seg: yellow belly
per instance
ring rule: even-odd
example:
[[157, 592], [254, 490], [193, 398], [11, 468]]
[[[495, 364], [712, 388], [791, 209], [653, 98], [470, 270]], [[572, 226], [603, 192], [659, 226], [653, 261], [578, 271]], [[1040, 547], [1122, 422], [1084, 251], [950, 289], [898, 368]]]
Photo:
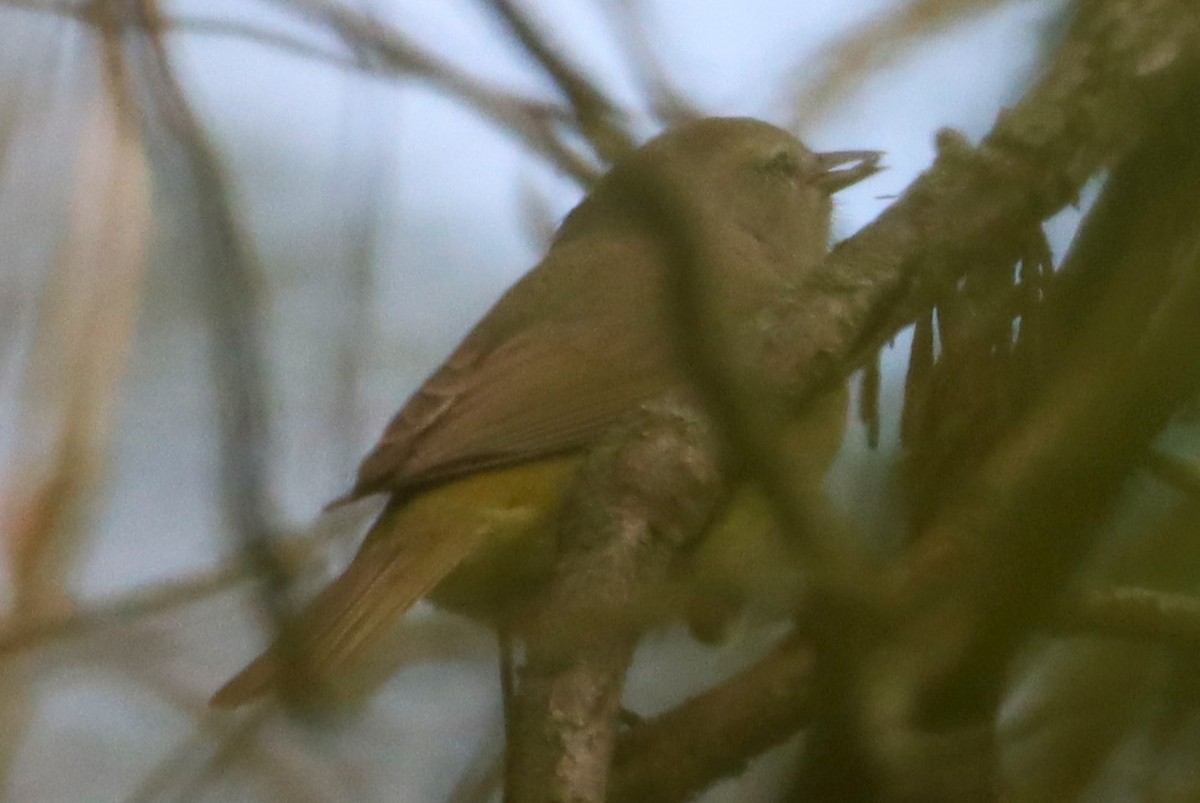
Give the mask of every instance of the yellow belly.
[[[430, 492], [444, 497], [452, 527], [484, 532], [479, 544], [436, 588], [429, 597], [436, 604], [480, 620], [493, 621], [511, 606], [527, 598], [543, 584], [553, 568], [556, 552], [556, 523], [561, 504], [582, 460], [578, 455], [543, 460], [476, 475]], [[427, 494], [414, 502], [418, 504], [426, 501]]]
[[[474, 532], [478, 546], [428, 595], [435, 604], [490, 623], [538, 591], [555, 565], [558, 513], [583, 458], [567, 456], [527, 463], [501, 470], [483, 472], [429, 491], [412, 502], [428, 516], [440, 517], [447, 532]], [[769, 617], [790, 611], [799, 587], [800, 571], [779, 532], [763, 495], [747, 484], [736, 489], [700, 543], [681, 562], [664, 590], [659, 617], [688, 620], [697, 636], [705, 640], [720, 638], [731, 619], [747, 604]], [[793, 457], [795, 480], [817, 490], [838, 451], [844, 429], [847, 398], [844, 389], [820, 400], [811, 413], [781, 433], [781, 444]]]

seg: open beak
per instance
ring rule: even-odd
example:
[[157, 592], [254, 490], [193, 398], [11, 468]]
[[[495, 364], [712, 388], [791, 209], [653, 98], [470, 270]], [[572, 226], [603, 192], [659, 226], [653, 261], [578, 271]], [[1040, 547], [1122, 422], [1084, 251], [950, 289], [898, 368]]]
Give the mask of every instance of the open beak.
[[[884, 169], [878, 164], [883, 155], [883, 151], [841, 151], [815, 154], [823, 171], [813, 182], [832, 195]], [[848, 164], [852, 166], [842, 169], [836, 169]]]

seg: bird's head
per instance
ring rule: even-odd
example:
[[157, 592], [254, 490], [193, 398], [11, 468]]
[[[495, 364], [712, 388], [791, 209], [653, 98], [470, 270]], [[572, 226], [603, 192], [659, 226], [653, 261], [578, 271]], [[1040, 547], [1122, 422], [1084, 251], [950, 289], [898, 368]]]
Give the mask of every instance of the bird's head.
[[731, 247], [765, 248], [775, 261], [810, 263], [820, 259], [828, 245], [833, 194], [879, 171], [880, 151], [813, 152], [788, 132], [767, 123], [747, 118], [705, 118], [682, 124], [659, 135], [620, 161], [594, 188], [590, 200], [579, 209], [583, 218], [589, 205], [603, 215], [637, 222], [662, 210], [663, 197], [649, 198], [657, 193], [651, 185], [670, 187], [669, 195], [687, 206], [687, 214], [696, 216], [709, 234], [719, 232], [733, 240]]

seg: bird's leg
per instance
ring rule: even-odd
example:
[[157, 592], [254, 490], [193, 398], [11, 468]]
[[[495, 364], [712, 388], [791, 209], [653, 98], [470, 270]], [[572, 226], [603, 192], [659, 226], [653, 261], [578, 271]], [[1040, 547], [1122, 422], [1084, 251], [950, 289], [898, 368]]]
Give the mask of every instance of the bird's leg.
[[513, 763], [513, 747], [515, 743], [515, 704], [516, 671], [511, 632], [508, 624], [500, 624], [497, 629], [501, 694], [505, 741], [504, 750], [504, 764], [505, 768], [503, 801], [509, 803]]

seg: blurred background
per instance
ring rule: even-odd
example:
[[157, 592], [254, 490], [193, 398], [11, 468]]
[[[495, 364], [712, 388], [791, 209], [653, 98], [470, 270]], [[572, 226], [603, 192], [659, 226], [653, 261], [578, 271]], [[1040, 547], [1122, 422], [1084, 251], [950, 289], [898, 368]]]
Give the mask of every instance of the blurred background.
[[[559, 92], [487, 2], [464, 0], [348, 0], [340, 6], [361, 28], [332, 25], [324, 2], [163, 2], [161, 51], [138, 34], [105, 36], [132, 18], [131, 3], [0, 2], [0, 242], [0, 535], [5, 545], [1, 598], [12, 616], [0, 637], [0, 788], [8, 800], [484, 799], [501, 729], [494, 638], [469, 622], [423, 609], [413, 618], [408, 663], [357, 718], [314, 730], [269, 713], [217, 717], [205, 709], [211, 691], [258, 650], [269, 632], [238, 533], [267, 532], [293, 545], [302, 587], [312, 588], [349, 557], [375, 507], [367, 504], [324, 516], [321, 508], [348, 488], [357, 464], [391, 415], [501, 292], [536, 261], [555, 226], [583, 194], [582, 183], [483, 108], [498, 98], [558, 106]], [[647, 138], [662, 128], [672, 97], [711, 114], [754, 116], [788, 127], [814, 148], [885, 150], [886, 171], [838, 196], [836, 235], [844, 238], [877, 215], [932, 160], [934, 132], [949, 125], [976, 141], [1028, 84], [1064, 24], [1062, 3], [739, 0], [526, 0], [519, 4], [559, 50], [618, 102], [630, 129]], [[657, 634], [642, 649], [629, 680], [628, 707], [642, 714], [660, 710], [760, 655], [779, 629], [748, 624], [721, 647], [698, 646], [682, 631]], [[862, 425], [852, 427], [829, 485], [867, 529], [885, 539], [896, 520], [889, 473], [897, 457], [898, 410], [907, 351], [903, 335], [883, 362], [882, 427], [874, 450]], [[705, 800], [759, 800], [790, 744], [754, 763], [743, 779], [714, 788]], [[1080, 217], [1073, 209], [1047, 226], [1051, 245], [1061, 255]]]

